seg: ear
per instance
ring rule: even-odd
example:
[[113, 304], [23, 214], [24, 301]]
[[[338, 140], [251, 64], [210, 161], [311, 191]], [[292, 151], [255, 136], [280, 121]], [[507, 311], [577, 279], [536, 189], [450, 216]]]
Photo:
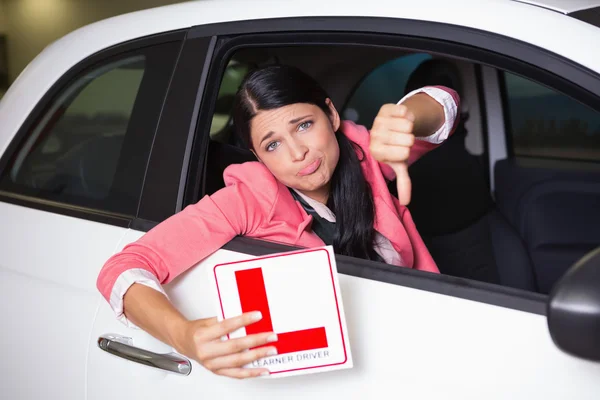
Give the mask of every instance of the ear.
[[327, 104], [330, 110], [330, 115], [329, 117], [334, 131], [336, 133], [340, 126], [341, 122], [339, 114], [336, 109], [331, 100], [331, 99], [327, 98], [326, 100], [326, 104]]
[[254, 150], [251, 150], [251, 151], [255, 156], [260, 163], [264, 163], [262, 161], [258, 156]]

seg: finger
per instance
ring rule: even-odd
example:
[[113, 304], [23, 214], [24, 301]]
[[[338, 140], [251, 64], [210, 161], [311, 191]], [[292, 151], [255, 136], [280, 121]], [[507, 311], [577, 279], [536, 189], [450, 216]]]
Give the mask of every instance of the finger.
[[[379, 111], [377, 115], [379, 117], [389, 117], [393, 115], [395, 115], [402, 112], [402, 109], [398, 107], [400, 106], [398, 104], [388, 103], [390, 104], [385, 104], [381, 106]], [[405, 105], [404, 108], [406, 108]]]
[[398, 104], [397, 106], [401, 108], [398, 112], [399, 116], [409, 121], [414, 123], [415, 119], [416, 119], [414, 113], [409, 110], [408, 107], [404, 106], [405, 105]]
[[403, 163], [398, 163], [390, 164], [394, 170], [396, 174], [396, 179], [398, 194], [398, 198], [401, 205], [406, 206], [410, 203], [411, 197], [412, 185], [408, 171], [408, 167], [406, 163], [402, 162]]
[[277, 335], [272, 332], [268, 333], [265, 333], [250, 335], [240, 338], [223, 341], [218, 340], [204, 343], [198, 346], [198, 358], [201, 360], [206, 360], [241, 352], [245, 350], [261, 346], [277, 341]]
[[379, 134], [384, 134], [384, 135], [388, 132], [407, 133], [412, 134], [414, 127], [414, 123], [406, 118], [394, 117], [378, 117], [372, 133]]
[[410, 111], [409, 111], [408, 107], [402, 104], [398, 103], [399, 104], [386, 104], [381, 107], [378, 116], [387, 117], [392, 117], [405, 118], [414, 123], [415, 118], [414, 114]]
[[412, 147], [416, 138], [413, 134], [409, 133], [390, 132], [390, 134], [386, 135], [380, 139], [381, 143], [387, 145], [397, 146]]
[[208, 369], [214, 371], [227, 368], [236, 368], [244, 366], [262, 358], [273, 356], [277, 354], [277, 350], [274, 346], [269, 346], [243, 352], [237, 353], [215, 358], [207, 361], [203, 365]]
[[410, 147], [402, 146], [398, 146], [386, 145], [380, 144], [382, 145], [375, 145], [370, 147], [371, 154], [377, 161], [387, 163], [394, 163], [403, 162], [409, 159], [410, 151]]
[[242, 379], [253, 378], [261, 376], [266, 376], [270, 374], [269, 370], [262, 368], [226, 368], [215, 371], [215, 374], [219, 375], [238, 379]]
[[249, 312], [236, 317], [226, 319], [216, 324], [211, 326], [204, 330], [202, 336], [208, 341], [220, 338], [243, 327], [247, 326], [262, 319], [262, 314], [259, 312]]
[[387, 114], [379, 114], [374, 118], [372, 130], [380, 130], [385, 128], [396, 131], [405, 132], [411, 132], [415, 122], [406, 117], [405, 113], [389, 113]]
[[199, 319], [194, 322], [198, 323], [201, 326], [206, 327], [214, 325], [218, 323], [218, 321], [217, 317], [210, 317], [212, 318]]

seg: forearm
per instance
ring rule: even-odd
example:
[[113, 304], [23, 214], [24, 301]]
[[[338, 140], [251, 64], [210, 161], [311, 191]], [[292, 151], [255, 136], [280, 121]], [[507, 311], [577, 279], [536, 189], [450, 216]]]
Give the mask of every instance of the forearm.
[[413, 134], [418, 137], [424, 137], [432, 135], [442, 127], [445, 121], [444, 109], [442, 105], [426, 93], [417, 93], [401, 103], [406, 106], [410, 112], [414, 114], [415, 118], [413, 130]]
[[133, 284], [127, 291], [123, 299], [124, 311], [127, 318], [137, 326], [156, 338], [167, 344], [177, 349], [179, 346], [178, 340], [182, 335], [188, 321], [170, 302], [164, 294], [142, 284]]
[[219, 375], [241, 378], [257, 377], [269, 373], [267, 368], [243, 368], [255, 361], [277, 353], [277, 347], [266, 345], [277, 340], [277, 336], [272, 332], [253, 334], [240, 338], [223, 341], [222, 337], [258, 321], [263, 317], [258, 312], [251, 312], [219, 322], [216, 318], [212, 318], [189, 321], [175, 309], [164, 294], [142, 284], [134, 283], [124, 296], [124, 310], [127, 318], [156, 338], [172, 346], [176, 351], [185, 356], [193, 359], [209, 370]]

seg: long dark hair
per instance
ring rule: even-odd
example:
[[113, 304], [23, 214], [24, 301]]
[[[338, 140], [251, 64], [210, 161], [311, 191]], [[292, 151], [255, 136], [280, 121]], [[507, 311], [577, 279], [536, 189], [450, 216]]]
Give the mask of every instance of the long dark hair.
[[[333, 241], [334, 250], [339, 254], [381, 261], [381, 259], [372, 247], [375, 235], [374, 224], [374, 205], [371, 189], [362, 172], [360, 164], [364, 157], [364, 153], [361, 148], [346, 137], [340, 129], [335, 133], [340, 151], [339, 160], [330, 182], [331, 191], [329, 195], [327, 205], [336, 216], [336, 226]], [[252, 149], [252, 142], [250, 136], [250, 122], [259, 110], [270, 110], [297, 103], [308, 103], [318, 107], [331, 117], [330, 109], [326, 102], [328, 96], [324, 89], [312, 78], [298, 69], [288, 66], [277, 65], [254, 70], [245, 77], [236, 95], [233, 116], [234, 126], [244, 142]]]

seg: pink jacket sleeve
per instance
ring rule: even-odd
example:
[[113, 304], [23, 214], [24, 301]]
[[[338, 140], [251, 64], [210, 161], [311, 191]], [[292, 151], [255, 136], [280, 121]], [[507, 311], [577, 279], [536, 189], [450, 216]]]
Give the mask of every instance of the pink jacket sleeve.
[[[126, 245], [122, 251], [112, 256], [104, 265], [97, 280], [97, 287], [108, 302], [113, 286], [120, 274], [127, 270], [139, 268], [148, 271], [156, 277], [161, 284], [167, 283], [220, 248], [236, 236], [251, 233], [260, 226], [265, 217], [264, 210], [269, 208], [268, 202], [274, 202], [275, 195], [269, 192], [275, 185], [267, 185], [261, 198], [244, 183], [237, 179], [232, 175], [244, 175], [243, 165], [235, 165], [226, 169], [225, 176], [226, 187], [210, 196], [206, 196], [197, 203], [189, 206], [156, 226], [135, 242]], [[252, 171], [256, 174], [258, 168], [246, 168]], [[265, 174], [266, 179], [275, 179]], [[257, 181], [261, 179], [255, 175]]]
[[[444, 108], [444, 113], [447, 119], [440, 130], [449, 129], [448, 137], [454, 133], [459, 122], [460, 108], [460, 98], [457, 92], [449, 88], [442, 86], [432, 86], [423, 88], [424, 89], [433, 88], [440, 89], [449, 94], [454, 102], [456, 113], [449, 109], [449, 105], [445, 104], [438, 99], [435, 99], [441, 103]], [[415, 141], [415, 143], [412, 147], [408, 162], [409, 166], [428, 152], [436, 148], [443, 143], [435, 143], [429, 142], [426, 138], [422, 138]], [[395, 174], [392, 168], [388, 165], [384, 163], [380, 163], [381, 170], [385, 178], [390, 181], [395, 179]], [[431, 135], [431, 136], [435, 136], [439, 131]]]

